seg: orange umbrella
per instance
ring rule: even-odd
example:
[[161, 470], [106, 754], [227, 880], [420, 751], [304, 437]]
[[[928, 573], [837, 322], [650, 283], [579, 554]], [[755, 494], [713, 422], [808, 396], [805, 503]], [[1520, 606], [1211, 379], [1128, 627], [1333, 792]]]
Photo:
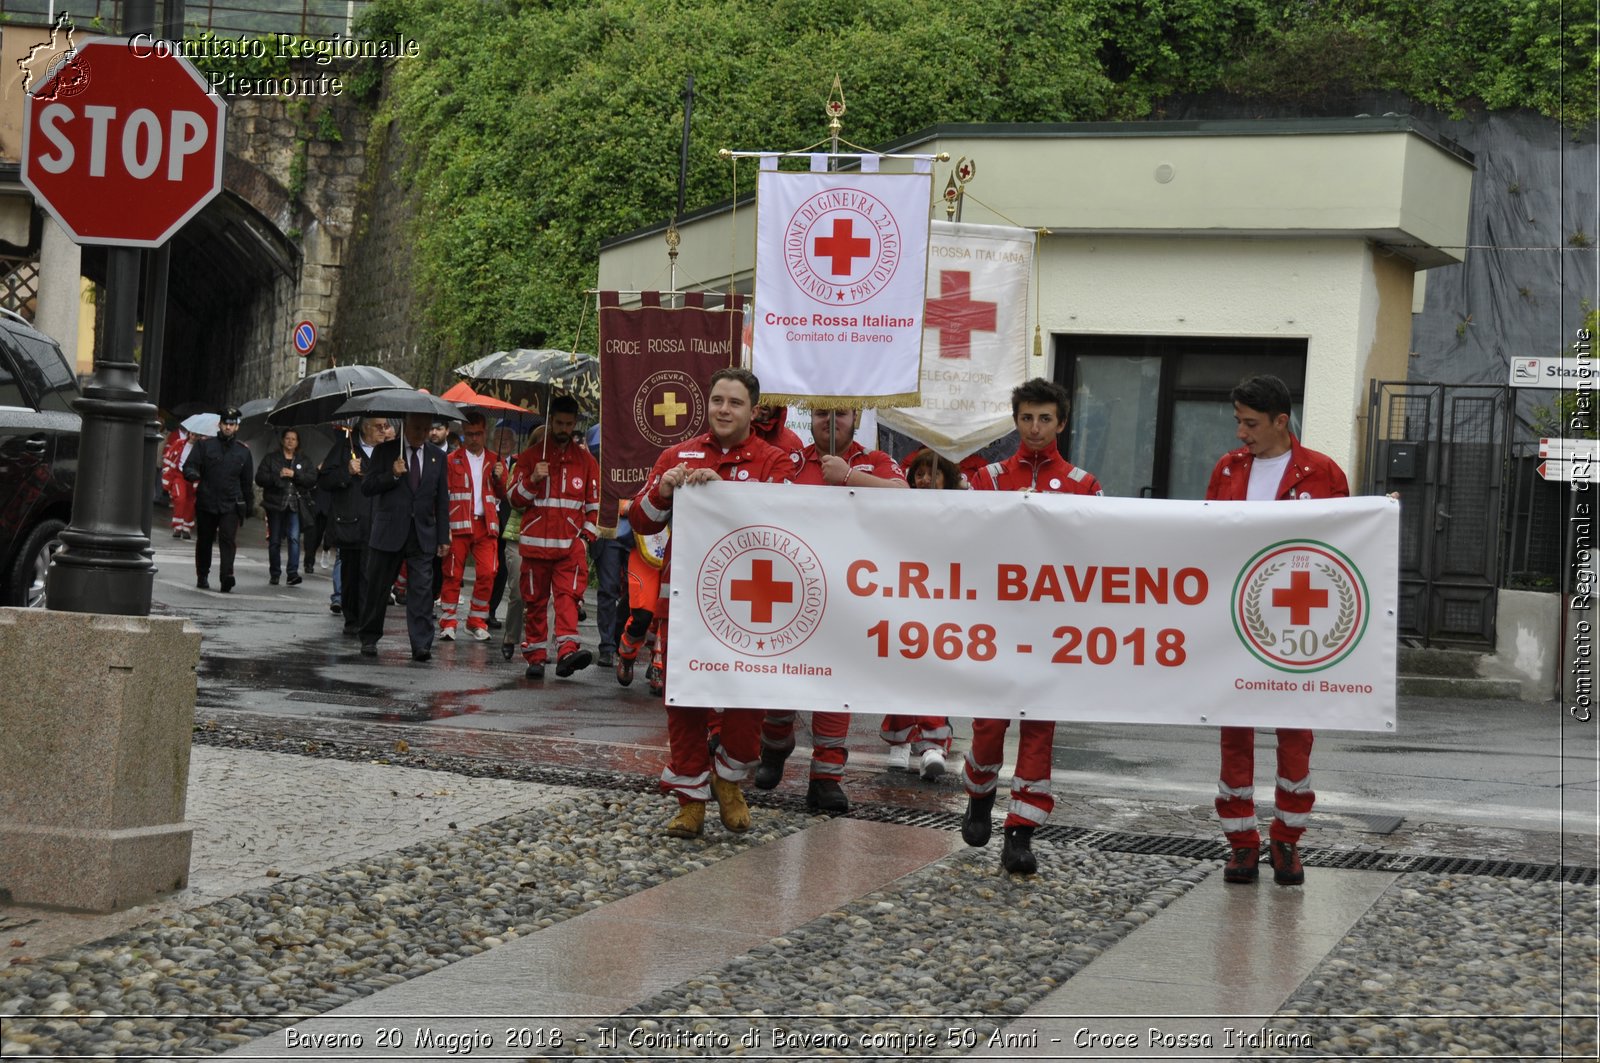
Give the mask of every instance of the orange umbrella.
[[470, 406], [485, 410], [511, 411], [520, 414], [526, 414], [530, 411], [511, 403], [475, 392], [466, 381], [460, 381], [445, 392], [441, 398], [459, 405]]

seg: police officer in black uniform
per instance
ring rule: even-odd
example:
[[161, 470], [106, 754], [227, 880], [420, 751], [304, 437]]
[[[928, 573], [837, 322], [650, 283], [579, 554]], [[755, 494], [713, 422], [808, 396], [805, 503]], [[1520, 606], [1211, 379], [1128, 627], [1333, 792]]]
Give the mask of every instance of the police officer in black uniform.
[[220, 413], [219, 436], [204, 440], [193, 447], [183, 470], [186, 479], [196, 484], [196, 568], [198, 589], [208, 589], [213, 542], [220, 542], [220, 591], [227, 594], [235, 586], [234, 567], [238, 528], [253, 503], [253, 461], [249, 450], [236, 437], [241, 417], [240, 409], [229, 406]]

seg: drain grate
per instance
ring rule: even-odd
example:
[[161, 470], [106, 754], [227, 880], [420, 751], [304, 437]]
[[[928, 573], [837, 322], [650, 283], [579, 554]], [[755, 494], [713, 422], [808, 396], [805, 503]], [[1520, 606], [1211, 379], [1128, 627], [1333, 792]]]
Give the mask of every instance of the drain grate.
[[[1600, 867], [1422, 855], [1363, 849], [1349, 850], [1306, 847], [1301, 849], [1302, 864], [1309, 867], [1401, 873], [1446, 874], [1561, 882], [1589, 886], [1600, 885]], [[475, 777], [502, 778], [553, 785], [631, 793], [655, 793], [659, 786], [652, 776], [596, 769], [533, 764], [435, 753], [403, 755], [385, 754], [385, 761], [400, 766], [415, 766]], [[1036, 831], [1036, 838], [1054, 843], [1071, 843], [1103, 851], [1213, 861], [1227, 858], [1227, 846], [1219, 840], [1098, 830], [1049, 823]], [[372, 762], [375, 752], [369, 747], [273, 736], [227, 728], [208, 730], [198, 726], [193, 733], [194, 742], [219, 746], [264, 749], [336, 759]], [[959, 831], [961, 816], [952, 811], [915, 809], [880, 803], [857, 803], [846, 816], [851, 819]], [[746, 790], [747, 797], [754, 806], [804, 811], [803, 795]], [[289, 695], [307, 701], [346, 699], [336, 703], [399, 704], [355, 695]]]
[[415, 703], [398, 701], [390, 698], [333, 693], [297, 691], [287, 695], [286, 700], [309, 703], [338, 705], [351, 707], [397, 709], [416, 709]]

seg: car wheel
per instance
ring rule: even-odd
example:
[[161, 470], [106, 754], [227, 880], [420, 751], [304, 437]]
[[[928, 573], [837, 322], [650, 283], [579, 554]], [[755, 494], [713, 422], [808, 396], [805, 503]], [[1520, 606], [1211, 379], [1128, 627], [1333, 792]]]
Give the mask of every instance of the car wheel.
[[30, 608], [44, 608], [46, 604], [46, 576], [52, 556], [62, 545], [59, 536], [67, 524], [55, 518], [41, 523], [27, 536], [13, 564], [6, 583], [8, 604]]

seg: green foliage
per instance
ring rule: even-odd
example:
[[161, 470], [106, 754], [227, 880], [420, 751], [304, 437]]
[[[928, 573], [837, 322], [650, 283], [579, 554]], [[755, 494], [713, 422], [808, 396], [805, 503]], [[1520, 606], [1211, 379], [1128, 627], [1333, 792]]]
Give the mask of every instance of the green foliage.
[[[1529, 412], [1529, 424], [1533, 436], [1544, 438], [1600, 438], [1600, 391], [1587, 389], [1563, 389], [1552, 402], [1534, 406]], [[1600, 309], [1586, 309], [1582, 325], [1574, 334], [1582, 338], [1574, 341], [1575, 348], [1558, 353], [1565, 356], [1577, 353], [1576, 343], [1587, 343], [1585, 358], [1600, 358], [1594, 347], [1600, 336]]]
[[[363, 36], [417, 39], [422, 57], [390, 64], [391, 91], [376, 124], [392, 123], [411, 153], [408, 176], [420, 198], [414, 257], [430, 347], [449, 365], [501, 347], [569, 344], [575, 332], [602, 238], [668, 220], [675, 204], [684, 81], [695, 76], [695, 105], [687, 188], [689, 210], [726, 200], [733, 190], [729, 167], [715, 149], [799, 149], [826, 137], [823, 103], [836, 73], [846, 92], [845, 138], [857, 144], [878, 144], [934, 124], [1135, 119], [1151, 115], [1170, 94], [1222, 90], [1295, 102], [1327, 100], [1376, 89], [1398, 90], [1443, 108], [1531, 106], [1568, 119], [1593, 115], [1593, 96], [1560, 88], [1595, 81], [1594, 12], [1569, 9], [1563, 25], [1557, 0], [1100, 0], [597, 0], [376, 0], [363, 20]], [[755, 175], [740, 168], [740, 191], [750, 191]]]

